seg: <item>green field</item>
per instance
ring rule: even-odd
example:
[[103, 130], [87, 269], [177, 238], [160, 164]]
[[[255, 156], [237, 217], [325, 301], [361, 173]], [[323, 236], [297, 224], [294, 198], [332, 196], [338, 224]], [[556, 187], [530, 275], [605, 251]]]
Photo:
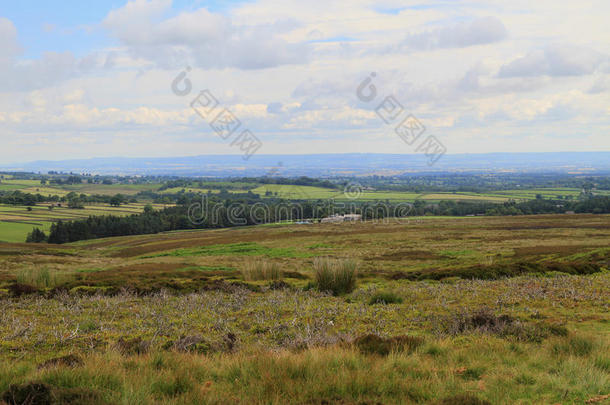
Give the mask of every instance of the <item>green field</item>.
[[[432, 201], [448, 200], [502, 202], [511, 200], [525, 200], [534, 199], [538, 194], [545, 198], [569, 197], [577, 198], [582, 190], [575, 188], [559, 188], [521, 189], [503, 190], [483, 193], [461, 192], [439, 192], [423, 193], [388, 191], [377, 191], [364, 189], [359, 193], [347, 196], [342, 188], [334, 189], [306, 186], [248, 183], [240, 182], [200, 182], [193, 182], [187, 187], [176, 187], [166, 189], [158, 192], [165, 194], [174, 194], [183, 191], [197, 193], [219, 193], [219, 187], [225, 187], [230, 193], [244, 193], [251, 191], [264, 197], [266, 192], [272, 192], [271, 197], [277, 197], [289, 199], [329, 199], [346, 200], [356, 198], [367, 201], [379, 200], [402, 201], [413, 201], [417, 199]], [[87, 194], [115, 195], [114, 194], [134, 195], [142, 191], [157, 191], [163, 185], [159, 183], [135, 184], [114, 184], [110, 185], [98, 184], [60, 185], [42, 185], [36, 180], [18, 180], [4, 179], [0, 184], [0, 190], [11, 191], [18, 190], [35, 194], [63, 196], [71, 192]], [[610, 190], [600, 190], [595, 193], [601, 195], [610, 195]]]
[[364, 190], [357, 192], [345, 193], [344, 190], [323, 188], [319, 187], [284, 185], [261, 185], [251, 191], [264, 197], [267, 191], [273, 193], [270, 197], [277, 197], [289, 199], [329, 199], [344, 200], [375, 201], [379, 200], [402, 201], [412, 202], [418, 199], [430, 201], [450, 200], [463, 201], [477, 201], [500, 202], [508, 201], [511, 197], [507, 196], [471, 193], [424, 193], [381, 191]]
[[34, 227], [37, 227], [46, 232], [50, 229], [51, 223], [46, 221], [26, 222], [16, 222], [0, 221], [0, 241], [5, 242], [24, 242], [27, 234], [31, 232]]
[[[134, 195], [142, 191], [151, 191], [163, 194], [176, 194], [184, 191], [192, 193], [220, 193], [219, 187], [225, 187], [229, 193], [244, 193], [251, 192], [259, 195], [263, 198], [276, 198], [308, 200], [369, 201], [412, 202], [419, 200], [434, 203], [441, 201], [457, 201], [502, 203], [511, 200], [522, 201], [534, 199], [540, 195], [545, 198], [569, 197], [576, 200], [582, 191], [576, 188], [546, 188], [521, 190], [517, 189], [483, 193], [461, 192], [428, 192], [424, 193], [389, 191], [379, 191], [365, 188], [355, 190], [351, 188], [347, 194], [343, 189], [335, 189], [319, 187], [235, 182], [192, 181], [189, 187], [176, 187], [159, 191], [162, 183], [128, 184], [91, 184], [85, 183], [74, 185], [41, 185], [39, 180], [25, 180], [6, 178], [0, 182], [0, 191], [19, 191], [45, 195], [55, 195], [64, 196], [69, 193], [113, 195], [117, 194]], [[145, 204], [139, 203], [114, 208], [104, 205], [89, 205], [81, 210], [72, 210], [60, 206], [49, 212], [45, 204], [40, 204], [28, 212], [26, 207], [0, 206], [0, 240], [14, 242], [23, 241], [33, 226], [37, 226], [48, 229], [53, 222], [60, 220], [71, 220], [85, 218], [91, 215], [127, 215], [140, 212]], [[595, 191], [600, 195], [610, 195], [610, 190]], [[156, 209], [164, 207], [157, 204]]]
[[46, 195], [58, 195], [62, 196], [72, 192], [90, 195], [94, 194], [109, 195], [121, 194], [128, 195], [134, 195], [141, 191], [156, 191], [163, 185], [159, 183], [135, 184], [113, 184], [109, 185], [103, 184], [88, 184], [88, 183], [69, 185], [57, 185], [47, 184], [43, 185], [37, 180], [22, 180], [2, 179], [0, 182], [0, 191], [4, 190], [9, 191], [19, 190], [23, 192]]
[[[135, 214], [142, 212], [146, 204], [140, 203], [124, 204], [119, 207], [112, 207], [106, 204], [86, 205], [84, 209], [72, 209], [65, 207], [59, 207], [55, 206], [52, 210], [48, 210], [48, 204], [41, 204], [32, 207], [30, 212], [27, 207], [0, 204], [0, 241], [11, 242], [24, 242], [27, 235], [35, 227], [48, 231], [52, 223], [59, 220], [66, 221], [85, 218], [96, 215], [114, 215], [121, 216]], [[154, 209], [161, 209], [167, 206], [162, 204], [152, 204]]]

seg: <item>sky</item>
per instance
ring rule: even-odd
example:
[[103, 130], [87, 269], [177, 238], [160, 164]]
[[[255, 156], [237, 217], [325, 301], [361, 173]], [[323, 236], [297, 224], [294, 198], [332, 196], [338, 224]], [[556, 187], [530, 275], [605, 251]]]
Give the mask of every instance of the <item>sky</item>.
[[[256, 139], [256, 154], [351, 153], [416, 153], [421, 141], [432, 135], [450, 153], [593, 151], [610, 151], [610, 1], [513, 0], [461, 1], [326, 0], [192, 1], [150, 0], [88, 2], [72, 0], [57, 2], [26, 0], [19, 2], [0, 0], [0, 163], [98, 157], [151, 157], [241, 153], [244, 139]], [[399, 134], [409, 124], [410, 137]], [[218, 128], [221, 121], [229, 124], [224, 130]]]

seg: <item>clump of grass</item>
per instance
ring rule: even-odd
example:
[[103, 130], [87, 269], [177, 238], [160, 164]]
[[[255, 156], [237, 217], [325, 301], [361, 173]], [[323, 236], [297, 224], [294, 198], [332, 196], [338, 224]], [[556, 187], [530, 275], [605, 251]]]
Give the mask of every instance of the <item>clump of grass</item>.
[[600, 356], [595, 359], [594, 363], [595, 367], [596, 367], [608, 373], [610, 373], [610, 357], [602, 357]]
[[533, 385], [536, 383], [536, 379], [533, 377], [527, 374], [520, 374], [515, 378], [515, 382], [520, 385]]
[[556, 354], [565, 354], [584, 357], [590, 354], [593, 350], [595, 345], [592, 339], [586, 337], [578, 336], [572, 336], [564, 342], [553, 345], [553, 352]]
[[440, 356], [444, 354], [445, 353], [445, 349], [444, 349], [438, 345], [434, 344], [430, 344], [424, 351], [425, 354], [432, 356]]
[[193, 388], [193, 384], [188, 378], [181, 374], [180, 374], [171, 379], [163, 378], [153, 382], [151, 389], [153, 393], [156, 397], [175, 397], [185, 393], [189, 391]]
[[59, 275], [55, 273], [51, 273], [47, 268], [27, 268], [19, 271], [16, 276], [17, 282], [21, 284], [30, 285], [39, 288], [52, 288], [60, 285], [69, 280], [65, 275]]
[[460, 374], [460, 378], [461, 377], [467, 380], [479, 380], [485, 371], [485, 367], [469, 367], [471, 368], [467, 368], [464, 372]]
[[2, 403], [13, 404], [82, 404], [103, 405], [108, 404], [97, 390], [80, 387], [66, 388], [54, 386], [43, 382], [36, 381], [20, 385], [10, 385], [8, 390], [2, 394]]
[[349, 293], [353, 291], [356, 285], [357, 266], [355, 261], [351, 260], [336, 260], [328, 258], [315, 258], [313, 265], [315, 275], [316, 285], [319, 291], [330, 292], [336, 296]]
[[391, 291], [379, 291], [374, 294], [369, 301], [369, 305], [380, 304], [399, 304], [403, 302], [403, 298], [399, 296], [395, 293]]
[[480, 399], [478, 397], [468, 394], [462, 394], [454, 396], [445, 398], [437, 402], [438, 405], [490, 405], [492, 404], [488, 401]]
[[423, 338], [416, 336], [409, 336], [405, 335], [386, 338], [373, 334], [357, 337], [353, 343], [363, 354], [369, 354], [388, 355], [391, 351], [402, 352], [411, 352], [424, 343]]
[[250, 261], [252, 262], [247, 262], [241, 272], [243, 279], [247, 281], [268, 280], [280, 280], [282, 277], [281, 271], [279, 267], [276, 263], [264, 261]]

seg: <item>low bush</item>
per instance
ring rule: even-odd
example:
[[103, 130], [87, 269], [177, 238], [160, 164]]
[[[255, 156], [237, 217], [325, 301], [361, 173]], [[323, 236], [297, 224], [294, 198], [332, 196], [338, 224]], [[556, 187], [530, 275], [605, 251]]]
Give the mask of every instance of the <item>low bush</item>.
[[566, 328], [560, 325], [543, 323], [545, 322], [533, 323], [524, 322], [507, 315], [495, 315], [491, 308], [483, 307], [472, 311], [468, 310], [437, 319], [434, 328], [442, 334], [454, 336], [469, 333], [483, 333], [494, 334], [501, 337], [510, 338], [520, 341], [529, 342], [540, 342], [551, 335], [558, 336], [567, 336], [568, 332]]
[[393, 292], [389, 291], [379, 291], [374, 294], [369, 301], [369, 305], [380, 304], [399, 304], [403, 302], [403, 298], [399, 296]]
[[79, 367], [84, 364], [83, 360], [79, 356], [72, 354], [63, 356], [50, 359], [42, 363], [37, 367], [40, 369], [44, 368], [57, 367]]
[[462, 279], [497, 280], [497, 279], [521, 276], [528, 274], [546, 275], [551, 273], [569, 275], [584, 275], [596, 273], [602, 271], [602, 267], [594, 263], [582, 263], [576, 262], [562, 263], [517, 262], [519, 263], [501, 263], [489, 265], [477, 265], [466, 268], [454, 269], [436, 269], [421, 271], [402, 272], [398, 271], [387, 275], [387, 278], [393, 280], [406, 279], [415, 281], [418, 280], [445, 280], [458, 277]]
[[20, 283], [12, 283], [8, 288], [8, 290], [12, 296], [17, 297], [19, 297], [25, 295], [33, 294], [39, 292], [39, 289], [34, 286], [28, 284]]
[[150, 347], [150, 342], [146, 341], [139, 337], [131, 338], [120, 337], [116, 343], [115, 347], [121, 354], [126, 355], [143, 354], [147, 352]]
[[488, 401], [480, 399], [478, 397], [468, 394], [461, 394], [455, 396], [447, 397], [440, 400], [435, 404], [440, 405], [490, 405], [492, 404]]
[[349, 293], [353, 291], [356, 285], [356, 278], [357, 274], [355, 261], [349, 260], [336, 260], [328, 258], [316, 258], [313, 265], [315, 274], [316, 286], [321, 292], [330, 292], [336, 296]]
[[162, 347], [165, 349], [171, 349], [182, 352], [193, 352], [202, 354], [207, 353], [211, 351], [211, 346], [202, 336], [198, 335], [194, 335], [192, 336], [184, 336], [175, 341], [169, 341]]
[[20, 385], [10, 385], [8, 389], [2, 395], [1, 399], [8, 405], [102, 405], [107, 403], [99, 392], [95, 390], [87, 388], [61, 388], [41, 382], [32, 382]]
[[393, 351], [402, 352], [411, 352], [423, 344], [424, 340], [422, 337], [402, 335], [389, 338], [384, 338], [374, 334], [368, 334], [355, 339], [353, 343], [363, 354], [370, 354], [387, 355]]

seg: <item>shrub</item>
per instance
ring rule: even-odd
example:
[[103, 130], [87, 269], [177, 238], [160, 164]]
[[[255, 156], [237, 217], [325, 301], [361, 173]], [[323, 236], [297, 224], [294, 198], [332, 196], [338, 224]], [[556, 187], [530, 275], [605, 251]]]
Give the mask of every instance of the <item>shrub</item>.
[[35, 287], [31, 285], [22, 283], [14, 283], [9, 286], [8, 289], [11, 294], [16, 297], [19, 297], [23, 295], [33, 294], [39, 292], [38, 288]]
[[356, 284], [356, 263], [351, 260], [335, 260], [328, 258], [315, 258], [313, 264], [315, 275], [317, 289], [324, 292], [330, 292], [335, 296], [352, 292]]
[[26, 403], [33, 404], [49, 404], [51, 401], [51, 389], [47, 384], [35, 382], [36, 383], [32, 383], [21, 385], [11, 385], [8, 390], [3, 393], [2, 400], [9, 404], [22, 404]]
[[500, 263], [489, 265], [475, 265], [467, 268], [457, 269], [432, 269], [420, 271], [400, 272], [395, 272], [386, 276], [390, 279], [398, 280], [398, 279], [421, 280], [431, 279], [432, 280], [442, 280], [457, 277], [463, 279], [496, 280], [503, 278], [521, 276], [527, 274], [537, 274], [544, 275], [550, 272], [557, 272], [565, 274], [579, 275], [590, 274], [602, 271], [602, 267], [594, 263], [580, 263], [576, 262], [562, 263], [516, 262], [518, 263]]
[[474, 331], [493, 333], [499, 334], [516, 321], [513, 318], [507, 315], [496, 316], [491, 309], [484, 307], [471, 311], [465, 311], [454, 314], [441, 320], [443, 331], [451, 335], [457, 335]]
[[79, 367], [84, 364], [83, 360], [79, 356], [72, 354], [70, 354], [65, 356], [53, 358], [46, 361], [42, 363], [38, 366], [39, 369], [53, 367]]
[[461, 394], [456, 396], [448, 397], [444, 398], [437, 402], [438, 405], [492, 405], [489, 401], [479, 399], [475, 396], [468, 394]]
[[164, 348], [168, 349], [172, 349], [183, 352], [208, 353], [211, 349], [210, 345], [202, 336], [198, 335], [191, 336], [184, 336], [174, 342], [169, 342], [164, 345]]
[[569, 333], [566, 328], [560, 325], [543, 323], [543, 322], [534, 324], [523, 322], [508, 315], [495, 315], [491, 308], [483, 307], [470, 311], [463, 311], [440, 319], [436, 328], [443, 334], [453, 335], [452, 336], [468, 333], [483, 333], [494, 334], [501, 337], [510, 338], [526, 342], [540, 342], [551, 335], [561, 336], [565, 336]]
[[143, 354], [147, 352], [150, 347], [150, 342], [142, 339], [141, 337], [131, 338], [120, 337], [117, 342], [115, 346], [116, 348], [121, 354], [126, 355]]
[[421, 345], [423, 342], [423, 338], [415, 336], [410, 336], [404, 335], [386, 338], [373, 334], [357, 337], [353, 343], [363, 354], [370, 354], [387, 355], [393, 351], [400, 351], [411, 352]]
[[403, 302], [403, 298], [399, 296], [393, 292], [389, 291], [381, 291], [374, 294], [369, 301], [369, 305], [380, 304], [399, 304]]
[[[34, 228], [31, 233], [28, 234], [26, 238], [26, 243], [43, 243], [47, 242], [48, 238], [46, 234], [41, 230], [38, 228]], [[30, 209], [31, 211], [31, 207], [27, 207]]]
[[77, 405], [85, 404], [92, 405], [101, 405], [108, 403], [102, 399], [102, 395], [97, 391], [92, 389], [76, 387], [74, 388], [62, 388], [54, 386], [41, 382], [32, 382], [21, 385], [10, 385], [7, 391], [3, 393], [1, 398], [6, 404], [13, 405]]
[[268, 288], [272, 290], [283, 290], [292, 288], [292, 286], [288, 283], [282, 280], [274, 280], [269, 283]]
[[248, 281], [265, 280], [281, 280], [281, 272], [278, 265], [276, 263], [263, 261], [253, 261], [246, 263], [242, 271], [242, 275], [244, 280]]

